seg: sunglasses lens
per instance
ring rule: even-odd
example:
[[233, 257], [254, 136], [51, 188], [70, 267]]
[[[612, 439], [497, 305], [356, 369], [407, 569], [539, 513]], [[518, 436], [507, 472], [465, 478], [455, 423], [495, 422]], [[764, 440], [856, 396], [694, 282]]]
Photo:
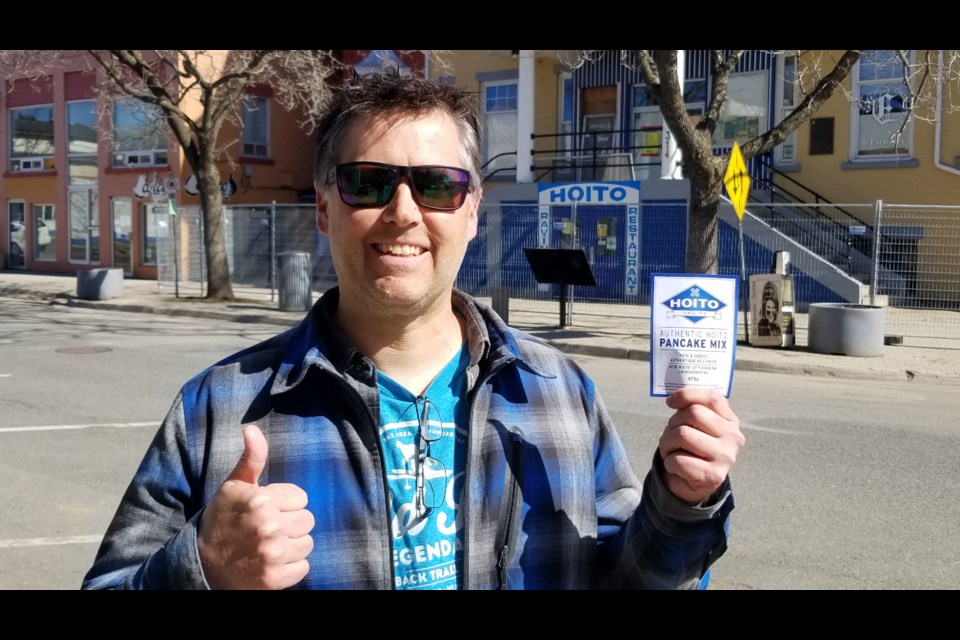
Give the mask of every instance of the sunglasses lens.
[[465, 171], [453, 168], [439, 167], [424, 167], [413, 170], [414, 186], [420, 198], [421, 204], [431, 208], [452, 210], [462, 206], [469, 189], [469, 174]]
[[409, 176], [418, 203], [427, 208], [450, 211], [458, 209], [464, 204], [469, 188], [470, 175], [467, 171], [455, 168], [438, 166], [402, 167], [374, 164], [350, 163], [336, 167], [337, 184], [342, 200], [348, 205], [360, 208], [383, 206], [390, 202], [397, 188], [401, 175]]
[[337, 168], [337, 183], [341, 197], [346, 204], [357, 207], [381, 206], [390, 201], [398, 181], [399, 171], [386, 167], [359, 164], [341, 166]]

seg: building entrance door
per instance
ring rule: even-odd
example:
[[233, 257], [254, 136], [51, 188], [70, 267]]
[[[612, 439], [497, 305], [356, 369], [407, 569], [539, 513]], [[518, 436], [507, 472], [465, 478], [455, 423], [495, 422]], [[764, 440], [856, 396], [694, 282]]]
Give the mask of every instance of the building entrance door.
[[122, 269], [126, 276], [132, 275], [132, 206], [130, 198], [117, 198], [111, 200], [112, 234], [112, 267]]
[[100, 264], [100, 235], [98, 205], [98, 191], [93, 188], [71, 188], [68, 193], [70, 237], [69, 262], [76, 264]]
[[9, 238], [7, 254], [7, 268], [14, 269], [25, 269], [26, 238], [25, 221], [25, 203], [21, 201], [10, 201], [8, 205], [9, 227]]

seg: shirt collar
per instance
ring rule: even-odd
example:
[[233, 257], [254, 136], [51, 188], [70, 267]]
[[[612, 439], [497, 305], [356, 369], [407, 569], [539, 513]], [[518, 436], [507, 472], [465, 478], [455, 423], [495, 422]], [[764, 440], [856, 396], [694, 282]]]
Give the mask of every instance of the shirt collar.
[[[334, 287], [325, 292], [300, 324], [292, 330], [288, 345], [271, 388], [271, 394], [279, 394], [292, 389], [302, 382], [310, 367], [314, 366], [338, 376], [350, 375], [360, 362], [368, 360], [347, 339], [334, 320], [339, 298], [339, 287]], [[478, 372], [478, 366], [489, 372], [513, 361], [519, 361], [525, 368], [539, 375], [545, 375], [524, 356], [512, 331], [491, 308], [461, 291], [454, 289], [452, 296], [453, 311], [463, 318], [466, 329], [471, 371]]]

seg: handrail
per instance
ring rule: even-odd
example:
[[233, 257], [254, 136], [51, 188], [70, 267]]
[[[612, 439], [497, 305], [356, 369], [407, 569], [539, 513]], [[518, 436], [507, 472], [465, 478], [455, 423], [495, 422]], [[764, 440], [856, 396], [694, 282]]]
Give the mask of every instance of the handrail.
[[[817, 192], [804, 185], [786, 173], [778, 169], [766, 158], [758, 158], [760, 163], [766, 171], [779, 177], [799, 187], [813, 197], [815, 204], [823, 204], [842, 214], [857, 224], [866, 226], [872, 230], [873, 226], [850, 212], [838, 206]], [[760, 183], [769, 183], [769, 188], [772, 193], [779, 191], [793, 198], [793, 202], [804, 203], [808, 203], [804, 199], [793, 194], [786, 189], [774, 183], [772, 179], [766, 181], [761, 176]]]
[[[531, 134], [531, 141], [554, 139], [554, 144], [546, 148], [532, 150], [532, 172], [542, 171], [541, 178], [558, 170], [594, 171], [615, 168], [629, 168], [631, 176], [636, 174], [637, 168], [661, 166], [661, 147], [658, 135], [656, 144], [644, 144], [638, 141], [634, 134], [662, 129], [662, 127], [643, 127], [628, 129], [616, 129], [600, 131], [541, 134]], [[556, 167], [557, 162], [570, 163], [565, 167]], [[638, 150], [641, 158], [649, 158], [649, 161], [637, 161]], [[561, 145], [562, 139], [568, 143]]]
[[[483, 174], [485, 169], [492, 163], [500, 158], [508, 156], [516, 156], [518, 155], [516, 151], [511, 151], [509, 152], [505, 152], [495, 155], [480, 167], [480, 173]], [[516, 166], [512, 167], [504, 167], [497, 169], [486, 175], [481, 179], [481, 184], [486, 182], [494, 175], [502, 171], [516, 171]]]
[[[749, 199], [755, 202], [777, 205], [766, 209], [766, 222], [783, 231], [809, 249], [841, 268], [845, 267], [848, 274], [852, 276], [854, 243], [849, 228], [855, 224], [872, 230], [873, 226], [822, 196], [773, 166], [766, 158], [757, 158], [764, 175], [753, 178], [758, 186], [765, 189], [770, 195], [769, 202], [751, 195]], [[813, 196], [814, 203], [807, 201], [774, 182], [773, 174], [781, 177]], [[799, 215], [810, 221], [833, 238], [833, 243], [814, 233], [796, 220]], [[831, 255], [842, 256], [845, 264], [840, 264], [831, 259]], [[839, 217], [823, 213], [824, 208], [841, 215]], [[865, 253], [870, 251], [869, 247], [863, 245], [857, 249]], [[844, 252], [838, 251], [836, 242], [844, 248]], [[793, 215], [784, 215], [787, 210]], [[810, 214], [811, 208], [815, 214]]]

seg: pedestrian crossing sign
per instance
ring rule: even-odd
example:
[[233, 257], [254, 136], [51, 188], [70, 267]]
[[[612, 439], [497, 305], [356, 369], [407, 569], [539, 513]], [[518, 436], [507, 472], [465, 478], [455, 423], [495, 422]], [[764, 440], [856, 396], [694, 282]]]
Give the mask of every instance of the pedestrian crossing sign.
[[724, 179], [727, 194], [733, 205], [738, 218], [742, 221], [750, 187], [750, 178], [747, 172], [744, 160], [738, 144], [735, 142], [731, 151], [727, 169]]

